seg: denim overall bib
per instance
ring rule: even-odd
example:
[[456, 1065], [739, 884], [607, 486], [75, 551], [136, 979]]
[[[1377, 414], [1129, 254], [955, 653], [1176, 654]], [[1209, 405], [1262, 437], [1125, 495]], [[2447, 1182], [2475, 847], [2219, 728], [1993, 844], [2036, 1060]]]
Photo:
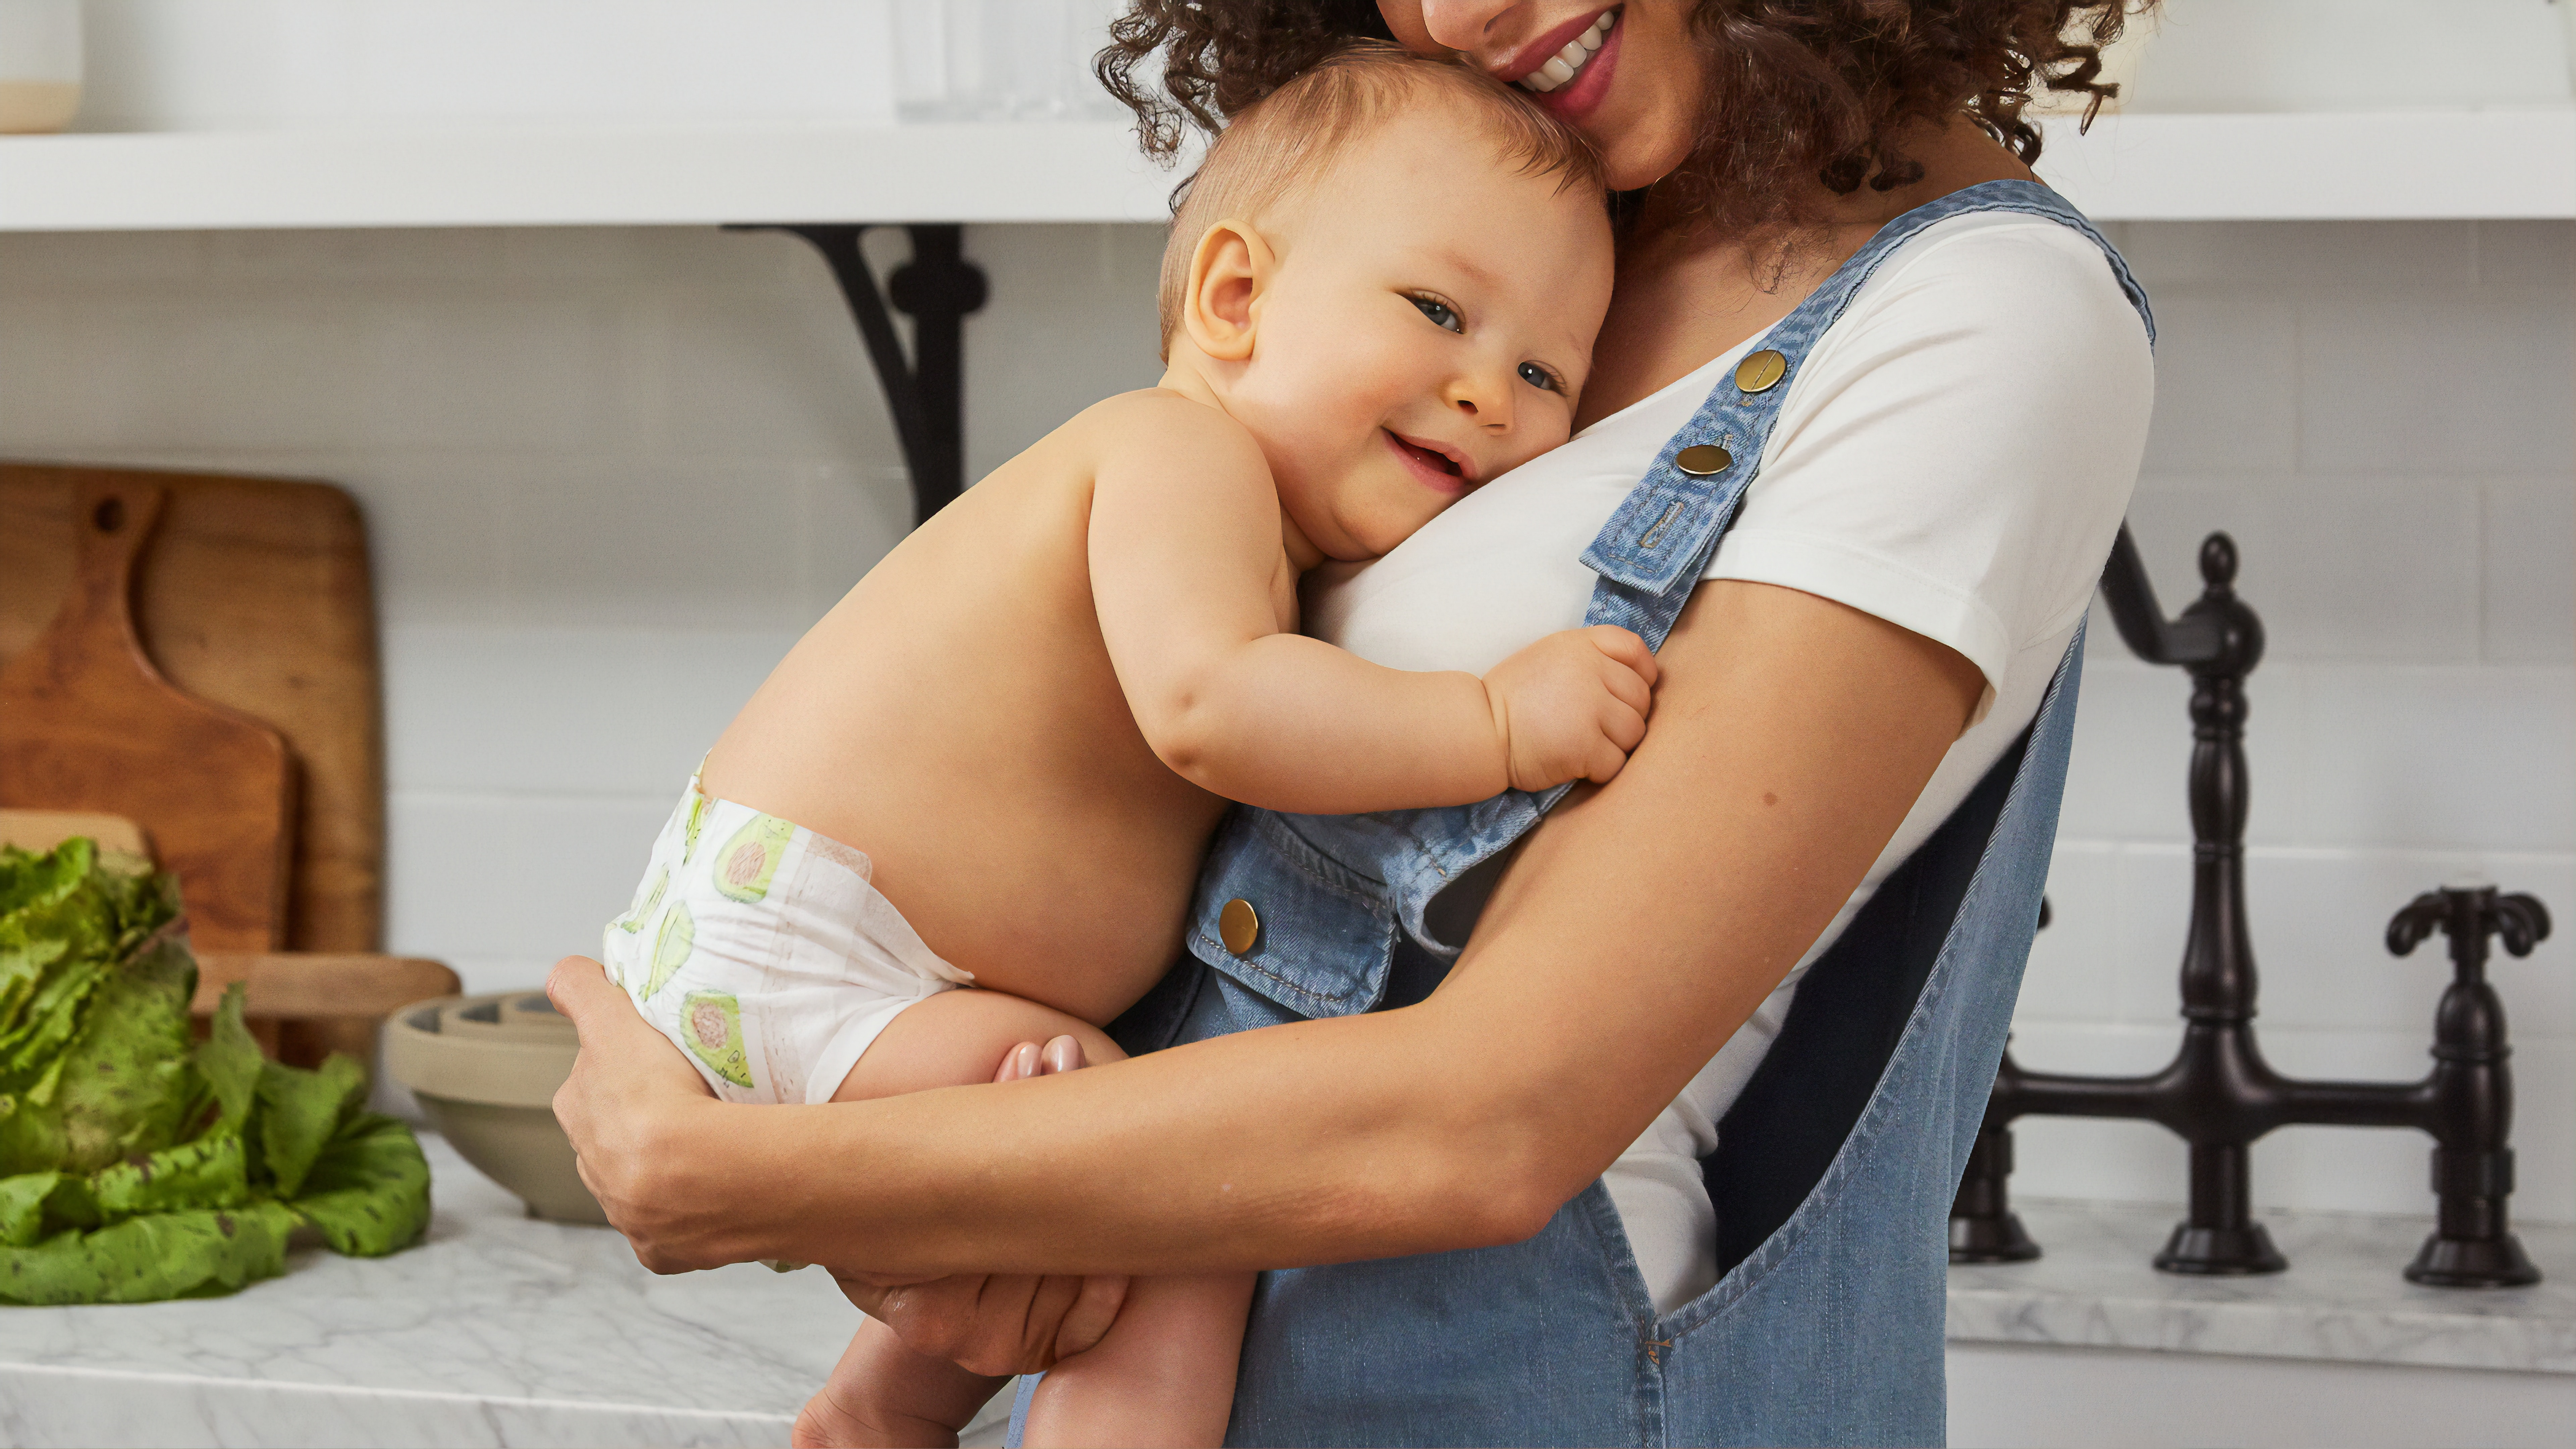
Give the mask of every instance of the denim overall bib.
[[[2082, 646], [2080, 629], [2033, 724], [1935, 834], [1893, 873], [1804, 977], [1777, 1041], [1722, 1121], [1704, 1175], [1717, 1211], [1720, 1282], [1671, 1314], [1656, 1313], [1605, 1188], [1596, 1181], [1518, 1245], [1265, 1273], [1253, 1301], [1228, 1443], [1251, 1445], [1933, 1445], [1945, 1439], [1944, 1321], [1948, 1208], [1982, 1117], [2035, 928], [2068, 757]], [[1196, 889], [1185, 961], [1111, 1029], [1132, 1053], [1302, 1018], [1348, 1015], [1422, 1000], [1456, 957], [1474, 910], [1432, 900], [1526, 832], [1568, 787], [1449, 808], [1328, 818], [1236, 808], [1221, 827]], [[1787, 363], [1777, 383], [1752, 393], [1723, 379], [1582, 556], [1600, 576], [1585, 622], [1621, 624], [1660, 648], [1754, 475], [1788, 382], [1858, 288], [1894, 249], [1934, 222], [1967, 212], [2005, 210], [2052, 218], [2093, 239], [2154, 334], [2145, 297], [2108, 241], [2046, 187], [2008, 180], [1971, 187], [1895, 219], [1762, 340]], [[1243, 953], [1227, 949], [1219, 915], [1236, 899], [1258, 912], [1258, 934]], [[1707, 443], [1731, 456], [1713, 475], [1683, 473], [1676, 456]], [[1024, 1380], [1010, 1440], [1016, 1445], [1034, 1378]]]

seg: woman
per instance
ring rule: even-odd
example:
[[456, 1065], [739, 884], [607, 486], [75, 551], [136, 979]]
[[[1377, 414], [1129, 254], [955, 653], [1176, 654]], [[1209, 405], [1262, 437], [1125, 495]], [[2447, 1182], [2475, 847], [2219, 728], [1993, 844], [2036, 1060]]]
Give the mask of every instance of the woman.
[[1379, 4], [1141, 0], [1104, 74], [1160, 48], [1170, 101], [1131, 95], [1161, 137], [1248, 103], [1349, 36], [1380, 35], [1515, 79], [1592, 138], [1631, 205], [1618, 288], [1570, 445], [1472, 495], [1387, 558], [1318, 592], [1313, 630], [1398, 667], [1479, 669], [1529, 637], [1588, 619], [1628, 623], [1659, 643], [1664, 678], [1650, 735], [1611, 787], [1388, 822], [1238, 815], [1211, 853], [1185, 963], [1120, 1028], [1146, 1056], [1096, 1072], [815, 1110], [722, 1108], [587, 966], [553, 981], [586, 1046], [557, 1107], [611, 1216], [659, 1270], [782, 1256], [901, 1282], [879, 1309], [914, 1341], [988, 1371], [1041, 1366], [1099, 1331], [1122, 1273], [1267, 1269], [1233, 1429], [1245, 1442], [1924, 1442], [1941, 1436], [1939, 1227], [2001, 1043], [2053, 830], [2080, 621], [2136, 472], [2152, 391], [2143, 308], [2114, 257], [2030, 177], [2037, 135], [2019, 114], [2033, 87], [2095, 96], [2096, 48], [2118, 31], [2118, 0], [1385, 0]]

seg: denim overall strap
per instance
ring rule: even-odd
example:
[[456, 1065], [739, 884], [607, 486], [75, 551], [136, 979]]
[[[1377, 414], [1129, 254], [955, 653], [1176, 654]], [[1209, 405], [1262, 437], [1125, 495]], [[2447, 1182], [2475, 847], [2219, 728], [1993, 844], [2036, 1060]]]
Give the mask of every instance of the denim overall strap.
[[[1966, 213], [2005, 211], [2040, 215], [2074, 228], [2098, 244], [2154, 339], [2152, 309], [2124, 261], [2091, 224], [2048, 188], [2027, 181], [2003, 180], [1968, 187], [1907, 213], [1884, 227], [1824, 283], [1761, 338], [1764, 347], [1747, 360], [1776, 354], [1784, 369], [1754, 390], [1738, 384], [1745, 370], [1717, 384], [1695, 415], [1663, 447], [1649, 470], [1581, 557], [1600, 577], [1585, 623], [1626, 626], [1658, 650], [1714, 553], [1762, 459], [1783, 402], [1816, 341], [1842, 317], [1855, 294], [1891, 254], [1930, 226]], [[1684, 471], [1678, 460], [1685, 450], [1712, 445], [1727, 455], [1727, 465], [1705, 476]]]

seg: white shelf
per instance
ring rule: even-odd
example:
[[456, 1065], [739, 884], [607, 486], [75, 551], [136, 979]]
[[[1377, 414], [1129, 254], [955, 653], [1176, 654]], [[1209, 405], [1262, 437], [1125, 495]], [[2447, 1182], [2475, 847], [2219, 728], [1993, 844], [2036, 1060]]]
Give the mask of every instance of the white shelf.
[[482, 226], [672, 225], [735, 222], [1077, 222], [1162, 221], [1175, 175], [1145, 163], [1125, 125], [1065, 124], [650, 126], [460, 129], [355, 129], [105, 134], [0, 138], [0, 231]]
[[2513, 110], [2109, 116], [2079, 137], [2072, 121], [2048, 121], [2040, 173], [2079, 207], [2098, 220], [2182, 220], [2576, 218], [2576, 107]]
[[[1160, 222], [1175, 175], [1142, 162], [1124, 125], [640, 126], [141, 133], [0, 138], [0, 231], [710, 224], [741, 221]], [[2053, 119], [2041, 172], [2098, 220], [2576, 218], [2576, 108], [2522, 110], [2106, 117], [2088, 137]]]

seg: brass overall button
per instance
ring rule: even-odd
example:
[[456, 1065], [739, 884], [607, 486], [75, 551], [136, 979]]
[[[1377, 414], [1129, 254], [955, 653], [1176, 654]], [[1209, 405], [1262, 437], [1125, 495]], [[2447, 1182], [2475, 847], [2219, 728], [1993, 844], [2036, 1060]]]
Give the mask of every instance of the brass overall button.
[[1764, 349], [1745, 357], [1736, 370], [1735, 377], [1741, 391], [1747, 394], [1758, 394], [1776, 385], [1786, 375], [1787, 363], [1783, 354], [1776, 350]]
[[1254, 908], [1247, 900], [1236, 898], [1227, 902], [1221, 910], [1219, 921], [1220, 936], [1226, 948], [1239, 957], [1248, 957], [1257, 943], [1261, 924]]
[[1725, 449], [1712, 444], [1701, 444], [1682, 449], [1675, 458], [1676, 466], [1682, 471], [1696, 477], [1712, 476], [1730, 467], [1733, 459]]

